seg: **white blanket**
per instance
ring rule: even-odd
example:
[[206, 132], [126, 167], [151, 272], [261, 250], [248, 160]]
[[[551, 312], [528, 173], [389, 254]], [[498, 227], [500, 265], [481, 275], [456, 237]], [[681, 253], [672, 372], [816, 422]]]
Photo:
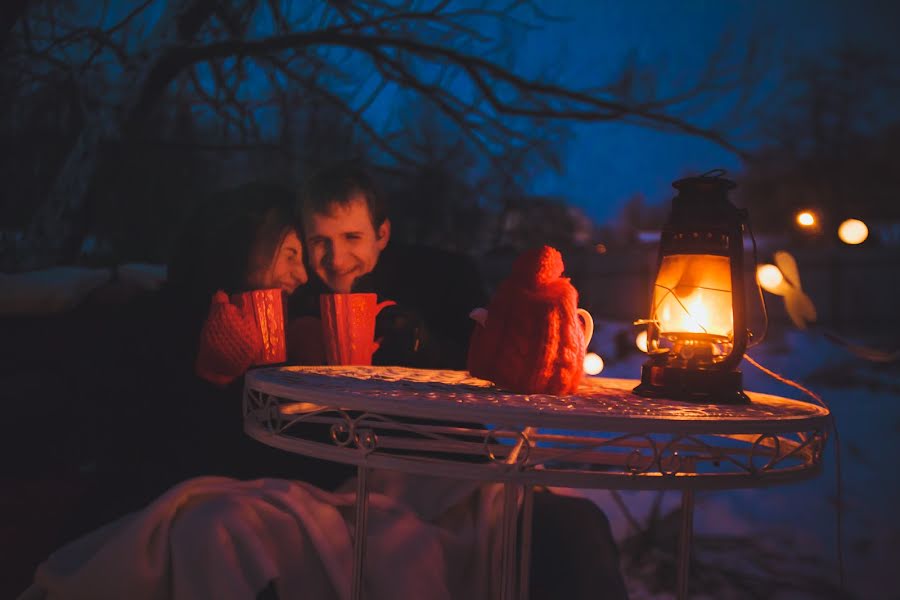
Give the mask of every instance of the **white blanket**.
[[[300, 598], [349, 598], [353, 555], [352, 534], [355, 492], [330, 493], [301, 482], [271, 479], [243, 481], [217, 477], [200, 477], [175, 486], [143, 510], [120, 519], [56, 551], [37, 571], [34, 583], [19, 600], [86, 599], [178, 600], [185, 599], [251, 600], [273, 580], [281, 600]], [[498, 518], [502, 495], [498, 485], [475, 485], [432, 478], [412, 478], [375, 472], [372, 476], [364, 582], [364, 595], [367, 599], [410, 598], [496, 598], [499, 563]]]

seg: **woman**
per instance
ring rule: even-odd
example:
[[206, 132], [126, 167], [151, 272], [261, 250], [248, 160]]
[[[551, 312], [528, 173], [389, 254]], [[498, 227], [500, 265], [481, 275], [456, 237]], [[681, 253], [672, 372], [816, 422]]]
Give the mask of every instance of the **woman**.
[[[251, 362], [244, 356], [244, 367], [224, 373], [200, 369], [204, 376], [198, 376], [198, 355], [204, 353], [214, 367], [222, 348], [204, 342], [203, 332], [213, 314], [231, 306], [230, 296], [249, 290], [279, 288], [285, 294], [294, 293], [307, 279], [292, 191], [271, 183], [251, 182], [215, 193], [202, 201], [180, 228], [174, 255], [168, 265], [169, 279], [158, 300], [134, 318], [137, 357], [129, 360], [141, 365], [141, 378], [134, 381], [133, 390], [115, 409], [113, 450], [102, 459], [103, 485], [88, 502], [76, 533], [84, 532], [116, 516], [141, 507], [178, 482], [201, 475], [223, 475], [242, 478], [270, 475], [304, 476], [308, 470], [318, 471], [318, 463], [304, 463], [246, 438], [241, 419], [242, 375]], [[221, 340], [233, 339], [240, 331], [218, 330]]]
[[[230, 283], [226, 281], [225, 286], [233, 292], [256, 290], [278, 290], [288, 296], [308, 280], [303, 260], [303, 249], [293, 217], [284, 204], [291, 197], [276, 188], [245, 188], [238, 192], [251, 192], [251, 199], [264, 201], [270, 198], [279, 203], [269, 207], [266, 202], [258, 202], [256, 206], [265, 210], [259, 216], [244, 214], [240, 226], [251, 228], [250, 243], [246, 251], [238, 255], [243, 262], [235, 265], [229, 273], [237, 275]], [[196, 367], [196, 374], [213, 384], [226, 385], [242, 375], [256, 361], [263, 349], [263, 340], [252, 312], [239, 310], [224, 289], [218, 288], [212, 298], [212, 303], [201, 332]], [[282, 314], [283, 322], [288, 315]]]
[[193, 339], [188, 346], [189, 354], [196, 353], [200, 330], [208, 311], [210, 301], [218, 291], [230, 294], [256, 289], [279, 288], [289, 295], [308, 280], [303, 260], [303, 249], [299, 234], [299, 220], [294, 211], [294, 198], [290, 190], [273, 184], [252, 182], [214, 194], [196, 210], [184, 227], [173, 259], [169, 265], [168, 294], [187, 336]]
[[[193, 363], [195, 377], [185, 385], [192, 399], [179, 408], [182, 417], [163, 479], [157, 487], [160, 491], [191, 476], [222, 475], [243, 479], [262, 477], [281, 477], [306, 481], [330, 490], [352, 474], [353, 468], [311, 459], [306, 459], [260, 444], [244, 435], [240, 409], [243, 374], [256, 363], [262, 343], [252, 316], [241, 313], [233, 301], [236, 294], [250, 290], [281, 289], [285, 300], [307, 281], [299, 218], [294, 211], [295, 197], [289, 190], [272, 184], [250, 183], [214, 195], [192, 221], [179, 262], [173, 263], [173, 289], [179, 290], [190, 320], [183, 329], [194, 337], [186, 346], [197, 359], [185, 355], [181, 367]], [[285, 312], [284, 319], [288, 355], [296, 358], [307, 345], [307, 318], [293, 319]], [[311, 437], [330, 440], [327, 428], [309, 425]], [[198, 332], [197, 322], [204, 305], [208, 307]]]
[[[241, 292], [277, 288], [288, 297], [308, 281], [293, 192], [273, 184], [253, 182], [220, 192], [211, 197], [188, 222], [180, 248], [170, 266], [170, 303], [178, 306], [181, 352], [178, 366], [172, 369], [180, 374], [181, 388], [168, 396], [176, 398], [177, 406], [167, 406], [179, 415], [176, 422], [163, 414], [161, 420], [168, 420], [172, 438], [155, 487], [157, 493], [191, 476], [222, 475], [244, 479], [267, 476], [303, 479], [329, 489], [344, 479], [351, 471], [311, 459], [304, 460], [250, 440], [243, 432], [240, 408], [243, 373], [252, 366], [259, 351], [259, 340], [252, 337], [257, 325], [240, 314], [232, 299]], [[284, 314], [288, 352], [304, 346], [303, 327], [291, 326], [290, 315]], [[324, 429], [316, 437], [329, 435]]]

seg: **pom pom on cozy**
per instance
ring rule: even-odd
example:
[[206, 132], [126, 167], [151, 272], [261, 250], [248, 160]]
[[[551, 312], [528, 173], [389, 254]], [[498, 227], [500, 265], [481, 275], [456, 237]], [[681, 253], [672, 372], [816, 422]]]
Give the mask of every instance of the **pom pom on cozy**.
[[202, 328], [198, 354], [194, 371], [203, 379], [219, 385], [225, 385], [244, 374], [253, 362], [263, 352], [263, 340], [251, 310], [243, 311], [229, 301], [228, 295], [219, 290], [213, 297], [208, 317]]
[[561, 277], [564, 267], [560, 253], [552, 247], [545, 246], [524, 252], [516, 259], [509, 277], [499, 285], [487, 308], [487, 318], [484, 324], [477, 324], [470, 340], [467, 369], [473, 376], [492, 381], [498, 386], [517, 393], [569, 394], [576, 390], [582, 378], [585, 349], [584, 330], [577, 313], [578, 295], [568, 278]]

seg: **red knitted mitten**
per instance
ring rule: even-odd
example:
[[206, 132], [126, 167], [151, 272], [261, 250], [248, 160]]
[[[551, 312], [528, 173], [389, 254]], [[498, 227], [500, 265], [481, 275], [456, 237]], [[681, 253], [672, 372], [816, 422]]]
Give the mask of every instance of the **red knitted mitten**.
[[577, 313], [578, 294], [567, 278], [561, 277], [564, 267], [560, 253], [548, 246], [524, 252], [514, 263], [511, 275], [499, 285], [487, 308], [487, 322], [475, 327], [470, 343], [467, 368], [473, 376], [489, 380], [502, 387], [518, 393], [568, 394], [576, 390], [583, 376], [584, 330]]
[[243, 311], [229, 301], [228, 295], [219, 290], [213, 297], [208, 317], [202, 328], [198, 354], [195, 366], [196, 374], [206, 380], [219, 385], [225, 385], [244, 374], [255, 359], [262, 354], [263, 346], [262, 337], [251, 310]]

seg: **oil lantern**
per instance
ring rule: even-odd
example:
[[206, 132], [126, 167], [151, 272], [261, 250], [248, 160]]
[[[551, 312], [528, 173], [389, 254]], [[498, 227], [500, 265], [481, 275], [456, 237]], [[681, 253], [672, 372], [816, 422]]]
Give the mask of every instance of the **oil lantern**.
[[725, 171], [715, 170], [700, 176], [678, 180], [672, 184], [678, 192], [672, 203], [671, 212], [661, 232], [657, 274], [652, 292], [649, 318], [635, 322], [647, 326], [647, 351], [649, 358], [642, 367], [641, 383], [634, 390], [638, 395], [704, 403], [745, 403], [750, 401], [742, 390], [742, 376], [738, 366], [746, 349], [749, 336], [746, 317], [743, 231], [747, 222], [747, 211], [733, 206], [727, 195], [737, 185], [724, 177]]

